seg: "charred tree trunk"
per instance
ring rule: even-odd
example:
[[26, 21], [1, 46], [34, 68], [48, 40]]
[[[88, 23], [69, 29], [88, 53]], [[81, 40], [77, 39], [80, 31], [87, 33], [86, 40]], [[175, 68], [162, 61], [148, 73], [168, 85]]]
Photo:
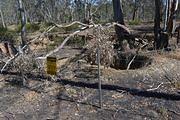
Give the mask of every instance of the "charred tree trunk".
[[21, 23], [21, 47], [23, 47], [26, 43], [26, 16], [25, 11], [22, 0], [18, 0], [18, 4], [20, 13]]
[[160, 49], [161, 47], [160, 32], [161, 31], [160, 24], [160, 4], [161, 6], [160, 0], [155, 0], [155, 12], [154, 27], [154, 37], [155, 35], [154, 39], [155, 43], [154, 41], [154, 46], [156, 49]]
[[114, 16], [114, 21], [119, 23], [120, 24], [124, 25], [124, 21], [122, 9], [121, 2], [120, 0], [113, 0], [113, 4]]
[[[121, 1], [119, 0], [113, 0], [113, 4], [114, 16], [114, 21], [122, 25], [124, 25], [124, 21], [122, 9], [121, 5]], [[118, 38], [117, 44], [116, 47], [117, 48], [121, 47], [122, 42], [124, 38], [123, 31], [122, 27], [116, 25], [115, 28], [116, 34]]]
[[134, 9], [133, 14], [132, 20], [136, 20], [135, 19], [137, 13], [137, 9]]
[[127, 51], [126, 50], [128, 49], [124, 50], [123, 47], [124, 41], [125, 39], [128, 40], [127, 43], [128, 41], [127, 45], [128, 47], [126, 48], [130, 49], [134, 48], [134, 43], [135, 39], [133, 35], [131, 35], [129, 30], [125, 25], [124, 21], [122, 8], [121, 4], [121, 0], [113, 0], [113, 4], [114, 16], [114, 21], [118, 23], [118, 25], [115, 25], [115, 28], [116, 34], [118, 38], [117, 40], [119, 40], [115, 43], [117, 43], [115, 47], [116, 49], [121, 48], [121, 50]]
[[137, 7], [137, 0], [135, 0], [134, 7], [132, 20], [135, 20], [135, 16], [136, 18], [138, 8]]

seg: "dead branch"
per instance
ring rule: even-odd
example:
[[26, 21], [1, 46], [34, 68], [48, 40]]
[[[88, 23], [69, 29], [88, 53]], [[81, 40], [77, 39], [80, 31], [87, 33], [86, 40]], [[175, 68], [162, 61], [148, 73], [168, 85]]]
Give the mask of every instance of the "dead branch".
[[127, 70], [129, 70], [131, 65], [135, 58], [136, 58], [137, 54], [135, 55], [134, 56], [130, 62], [129, 63], [127, 67]]
[[124, 34], [129, 34], [130, 36], [131, 32], [130, 29], [124, 25], [114, 22], [113, 23], [109, 23], [105, 24], [107, 25], [107, 28], [109, 28], [117, 26], [121, 28]]
[[162, 85], [167, 84], [171, 84], [171, 82], [167, 82], [163, 83], [164, 82], [160, 83], [156, 88], [147, 89], [147, 91], [153, 91], [159, 89]]
[[1, 73], [3, 72], [7, 65], [21, 54], [21, 51], [24, 51], [28, 46], [28, 45], [37, 40], [43, 36], [47, 33], [54, 29], [56, 27], [63, 28], [71, 26], [75, 24], [79, 24], [84, 26], [86, 27], [82, 27], [80, 30], [76, 31], [72, 34], [68, 36], [60, 46], [53, 51], [49, 52], [45, 57], [40, 57], [41, 59], [44, 58], [43, 59], [49, 56], [55, 52], [56, 52], [63, 47], [68, 40], [73, 36], [80, 32], [80, 31], [84, 30], [88, 28], [94, 27], [96, 25], [89, 25], [82, 23], [78, 21], [76, 21], [70, 24], [65, 26], [61, 25], [55, 24], [56, 25], [52, 27], [48, 27], [48, 29], [46, 29], [43, 33], [32, 40], [30, 41], [19, 50], [19, 52], [9, 59], [7, 61], [3, 67], [1, 69]]
[[51, 51], [43, 57], [39, 57], [35, 59], [45, 59], [49, 56], [63, 48], [64, 46], [70, 38], [82, 31], [83, 31], [89, 28], [95, 27], [97, 26], [91, 25], [84, 27], [79, 30], [78, 30], [74, 32], [64, 39], [64, 40], [61, 44], [60, 46], [59, 46], [55, 49]]
[[123, 29], [125, 33], [131, 34], [129, 33], [131, 33], [129, 29], [129, 28], [124, 25], [116, 23], [113, 23], [113, 26], [117, 26]]
[[19, 51], [16, 55], [7, 60], [7, 61], [3, 67], [1, 69], [1, 73], [2, 73], [8, 64], [17, 57], [19, 56]]
[[56, 52], [63, 48], [63, 47], [70, 38], [80, 32], [80, 30], [79, 30], [77, 31], [76, 31], [68, 36], [62, 43], [61, 45], [54, 50], [49, 52], [45, 57], [46, 58]]
[[147, 89], [147, 91], [153, 91], [159, 89], [160, 86], [164, 84], [163, 82], [160, 84], [155, 88]]
[[47, 33], [51, 31], [56, 27], [54, 26], [50, 27], [52, 26], [49, 27], [42, 33], [36, 37], [32, 40], [27, 43], [27, 45], [28, 45], [42, 37]]
[[168, 111], [169, 111], [179, 116], [180, 116], [180, 113], [174, 110], [168, 109]]
[[55, 23], [54, 23], [56, 27], [61, 28], [66, 28], [74, 25], [77, 24], [87, 27], [90, 25], [88, 25], [78, 21], [75, 21], [70, 24], [66, 25], [62, 26], [64, 25], [59, 25]]

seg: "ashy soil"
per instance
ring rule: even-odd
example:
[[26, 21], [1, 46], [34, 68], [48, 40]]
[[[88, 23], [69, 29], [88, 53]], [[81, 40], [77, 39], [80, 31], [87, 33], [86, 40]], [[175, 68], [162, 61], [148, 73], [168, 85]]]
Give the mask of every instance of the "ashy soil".
[[[57, 62], [64, 64], [59, 66], [58, 77], [50, 77], [46, 75], [41, 76], [36, 74], [27, 76], [28, 84], [24, 86], [20, 80], [21, 76], [14, 75], [9, 73], [9, 74], [0, 75], [0, 119], [5, 120], [71, 120], [125, 120], [129, 119], [138, 120], [150, 119], [155, 120], [167, 120], [165, 119], [180, 120], [180, 73], [179, 75], [180, 68], [180, 60], [164, 55], [157, 54], [150, 57], [153, 59], [152, 64], [135, 70], [118, 70], [111, 68], [107, 68], [101, 67], [102, 92], [103, 104], [102, 110], [99, 107], [98, 76], [97, 67], [96, 65], [90, 65], [81, 60], [68, 62], [64, 59], [61, 59]], [[71, 49], [72, 53], [78, 52]], [[67, 56], [67, 53], [63, 52]], [[66, 67], [62, 66], [66, 64]]]

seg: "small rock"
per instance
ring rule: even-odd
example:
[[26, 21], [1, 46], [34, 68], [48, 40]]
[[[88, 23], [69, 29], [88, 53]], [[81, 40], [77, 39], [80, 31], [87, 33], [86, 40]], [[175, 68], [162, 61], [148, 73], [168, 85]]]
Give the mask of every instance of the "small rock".
[[152, 117], [157, 118], [158, 117], [158, 113], [156, 111], [152, 110], [148, 110], [147, 113], [147, 115]]

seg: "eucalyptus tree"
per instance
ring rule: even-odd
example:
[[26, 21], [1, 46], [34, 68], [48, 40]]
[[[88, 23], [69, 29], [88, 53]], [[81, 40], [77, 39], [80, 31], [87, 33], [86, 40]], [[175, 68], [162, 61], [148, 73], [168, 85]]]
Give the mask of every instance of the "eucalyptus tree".
[[[155, 14], [156, 12], [155, 17], [154, 31], [155, 37], [155, 47], [158, 49], [167, 48], [169, 44], [169, 37], [171, 37], [172, 36], [174, 31], [175, 31], [176, 21], [177, 12], [178, 6], [178, 0], [169, 0], [163, 1], [166, 4], [161, 4], [162, 1], [158, 0], [155, 0], [155, 7], [156, 5]], [[164, 26], [163, 27], [165, 28], [161, 28], [160, 23], [162, 22], [160, 21], [161, 17], [160, 10], [162, 5], [165, 5], [164, 22]]]

